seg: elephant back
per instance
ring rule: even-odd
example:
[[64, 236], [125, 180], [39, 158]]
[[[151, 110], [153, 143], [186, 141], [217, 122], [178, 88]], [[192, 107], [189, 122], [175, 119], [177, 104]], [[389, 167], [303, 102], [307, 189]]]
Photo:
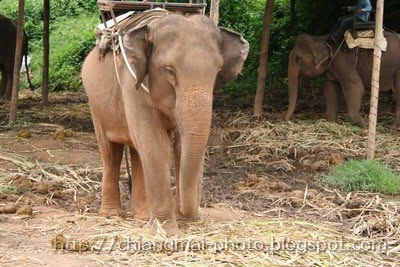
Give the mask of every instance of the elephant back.
[[115, 35], [117, 34], [123, 36], [129, 31], [139, 28], [152, 22], [160, 19], [172, 13], [164, 9], [156, 8], [158, 9], [154, 9], [142, 12], [129, 12], [116, 18], [117, 22], [116, 26], [112, 20], [107, 22], [107, 28], [105, 28], [104, 24], [100, 24], [96, 29], [96, 42], [99, 49], [102, 55], [109, 51], [111, 51], [112, 47], [113, 34]]

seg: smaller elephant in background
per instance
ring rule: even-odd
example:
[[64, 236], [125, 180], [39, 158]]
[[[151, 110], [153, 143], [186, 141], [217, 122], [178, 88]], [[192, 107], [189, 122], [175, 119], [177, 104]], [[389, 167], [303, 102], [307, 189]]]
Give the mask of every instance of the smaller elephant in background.
[[[0, 45], [0, 69], [1, 75], [0, 94], [0, 98], [10, 99], [11, 97], [13, 78], [14, 65], [16, 44], [17, 26], [17, 22], [10, 18], [0, 14], [0, 36], [1, 40]], [[29, 76], [29, 71], [27, 62], [28, 50], [28, 39], [26, 34], [24, 30], [23, 49], [23, 56], [25, 56], [25, 65], [27, 76], [28, 83], [31, 90], [34, 89]]]
[[[295, 109], [297, 99], [298, 87], [298, 80], [300, 75], [304, 75], [308, 77], [315, 77], [325, 74], [326, 78], [325, 96], [326, 104], [326, 112], [328, 121], [337, 121], [339, 106], [338, 96], [340, 88], [344, 94], [347, 106], [347, 112], [352, 123], [364, 127], [367, 125], [360, 113], [364, 88], [370, 88], [372, 75], [373, 54], [373, 50], [361, 49], [349, 49], [345, 44], [340, 48], [335, 57], [334, 54], [338, 48], [335, 44], [330, 44], [330, 35], [318, 37], [306, 34], [303, 34], [297, 37], [294, 47], [290, 53], [289, 60], [288, 74], [289, 82], [289, 106], [285, 116], [285, 120], [289, 120]], [[393, 125], [394, 128], [400, 129], [400, 34], [385, 31], [384, 35], [388, 43], [387, 51], [383, 52], [382, 56], [380, 80], [380, 91], [392, 91], [396, 100], [396, 113]]]

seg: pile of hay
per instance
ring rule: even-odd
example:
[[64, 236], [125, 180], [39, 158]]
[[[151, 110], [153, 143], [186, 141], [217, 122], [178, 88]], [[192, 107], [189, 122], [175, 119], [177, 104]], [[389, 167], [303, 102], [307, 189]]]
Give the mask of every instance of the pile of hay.
[[[64, 218], [59, 222], [56, 236], [51, 241], [54, 246], [61, 238], [61, 248], [68, 251], [74, 251], [89, 254], [95, 253], [97, 260], [104, 263], [144, 265], [168, 264], [173, 265], [201, 264], [205, 265], [216, 264], [253, 266], [258, 265], [300, 265], [304, 266], [357, 265], [379, 266], [383, 264], [390, 265], [395, 264], [400, 256], [399, 243], [378, 239], [365, 238], [339, 232], [334, 230], [334, 225], [310, 223], [305, 221], [257, 218], [249, 218], [242, 221], [233, 220], [229, 221], [216, 221], [208, 216], [205, 210], [199, 222], [179, 222], [180, 226], [185, 231], [184, 237], [167, 239], [160, 230], [156, 236], [150, 236], [145, 233], [146, 223], [130, 219], [109, 219], [77, 214], [74, 218]], [[93, 223], [89, 228], [80, 225]]]
[[[55, 249], [74, 251], [83, 257], [96, 258], [97, 263], [122, 264], [183, 264], [270, 265], [342, 265], [395, 266], [400, 256], [400, 205], [398, 201], [388, 199], [383, 196], [364, 192], [342, 193], [335, 190], [322, 189], [316, 192], [307, 187], [303, 190], [286, 189], [281, 184], [277, 193], [278, 184], [264, 177], [250, 176], [234, 185], [237, 195], [252, 197], [255, 190], [264, 196], [269, 206], [263, 212], [246, 212], [236, 210], [232, 212], [247, 215], [241, 220], [218, 220], [208, 215], [209, 208], [203, 208], [200, 220], [191, 222], [179, 221], [180, 227], [184, 232], [183, 237], [173, 239], [178, 248], [143, 248], [143, 244], [163, 244], [172, 240], [166, 238], [161, 229], [155, 237], [147, 235], [149, 224], [130, 218], [103, 218], [81, 209], [80, 213], [57, 219], [55, 228], [41, 229], [41, 225], [35, 225], [35, 229], [41, 232], [52, 231], [53, 238], [47, 241], [49, 246], [53, 244]], [[227, 167], [235, 169], [245, 166], [273, 166], [282, 172], [293, 172], [305, 166], [313, 171], [316, 163], [332, 165], [349, 158], [365, 156], [366, 133], [358, 128], [323, 121], [290, 123], [280, 122], [273, 123], [265, 120], [254, 121], [251, 116], [240, 112], [228, 117], [220, 117], [218, 113], [215, 119], [223, 122], [213, 128], [213, 133], [222, 133], [221, 142], [209, 148], [208, 153], [209, 158], [221, 147], [225, 154]], [[29, 180], [24, 184], [57, 183], [61, 196], [66, 192], [74, 202], [79, 198], [99, 194], [101, 169], [85, 167], [54, 165], [30, 162], [16, 155], [9, 155], [1, 159], [11, 161], [18, 167], [17, 171], [1, 170], [0, 186], [13, 186], [13, 176], [20, 175]], [[400, 137], [385, 129], [378, 129], [378, 157], [400, 171]], [[45, 204], [50, 205], [64, 201], [47, 192]], [[5, 262], [12, 257], [6, 253], [0, 257]], [[134, 241], [132, 247], [126, 249], [126, 240]], [[231, 203], [224, 203], [226, 208], [231, 209]], [[16, 201], [24, 201], [24, 195]], [[136, 246], [139, 240], [141, 249]], [[70, 240], [74, 245], [67, 245]], [[276, 191], [272, 195], [271, 188]]]
[[[245, 164], [252, 166], [261, 165], [272, 166], [277, 170], [292, 171], [296, 169], [296, 162], [312, 167], [311, 159], [316, 159], [327, 164], [349, 158], [366, 158], [367, 131], [363, 129], [347, 124], [330, 123], [325, 120], [285, 122], [280, 119], [269, 120], [265, 119], [255, 119], [249, 114], [240, 111], [232, 114], [221, 112], [215, 114], [214, 121], [218, 126], [212, 130], [214, 134], [221, 134], [223, 142], [214, 147], [215, 149], [222, 145], [225, 147], [226, 156], [231, 159], [232, 167]], [[396, 131], [381, 126], [377, 131], [377, 148], [376, 157], [387, 163], [400, 173], [400, 137]], [[214, 153], [212, 147], [208, 153]], [[335, 154], [340, 158], [335, 160]], [[317, 171], [319, 166], [314, 166]]]

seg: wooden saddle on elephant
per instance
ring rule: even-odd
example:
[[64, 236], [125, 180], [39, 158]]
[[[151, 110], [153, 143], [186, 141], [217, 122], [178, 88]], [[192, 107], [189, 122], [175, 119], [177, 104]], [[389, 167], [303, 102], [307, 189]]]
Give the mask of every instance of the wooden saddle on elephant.
[[[352, 32], [348, 31], [344, 34], [347, 46], [351, 49], [356, 48], [370, 49], [374, 49], [375, 45], [375, 35], [374, 30], [370, 29], [359, 29], [361, 30], [356, 30]], [[383, 38], [382, 42], [382, 48], [381, 46], [382, 51], [386, 51], [387, 47], [387, 43], [386, 38]]]
[[[110, 49], [118, 50], [119, 45], [118, 38], [122, 36], [128, 31], [148, 24], [152, 21], [163, 17], [173, 12], [184, 14], [205, 14], [206, 7], [207, 5], [206, 0], [188, 0], [184, 1], [170, 0], [159, 1], [151, 0], [99, 0], [97, 1], [103, 24], [102, 22], [96, 29], [96, 43], [103, 57]], [[116, 15], [122, 13], [125, 14], [118, 16]]]
[[[373, 11], [368, 11], [365, 13], [369, 13], [369, 17], [368, 21], [358, 21], [356, 18], [356, 13], [353, 14], [353, 25], [352, 29], [347, 31], [344, 35], [346, 42], [347, 46], [351, 49], [356, 48], [370, 49], [374, 49], [375, 45], [375, 22], [374, 15], [375, 11], [371, 10]], [[379, 42], [382, 51], [386, 51], [387, 47], [387, 42], [385, 38]]]
[[102, 55], [103, 55], [112, 49], [118, 50], [119, 46], [118, 41], [116, 41], [114, 46], [112, 43], [116, 36], [117, 35], [123, 36], [127, 31], [141, 27], [148, 24], [153, 21], [161, 18], [171, 13], [165, 9], [157, 8], [155, 9], [147, 10], [142, 12], [132, 11], [126, 13], [115, 18], [115, 21], [112, 19], [104, 23], [98, 25], [95, 31], [96, 35], [96, 43]]

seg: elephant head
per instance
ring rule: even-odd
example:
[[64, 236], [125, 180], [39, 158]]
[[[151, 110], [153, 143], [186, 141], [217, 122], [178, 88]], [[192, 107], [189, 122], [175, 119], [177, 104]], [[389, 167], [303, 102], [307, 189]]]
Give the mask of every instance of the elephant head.
[[333, 56], [333, 48], [327, 43], [328, 37], [325, 36], [321, 37], [315, 37], [305, 34], [300, 36], [296, 39], [294, 47], [291, 51], [289, 57], [288, 76], [289, 102], [289, 106], [285, 116], [285, 120], [289, 120], [293, 113], [294, 112], [297, 100], [299, 75], [304, 75], [310, 77], [316, 77], [324, 73], [328, 69], [331, 59]]
[[181, 158], [179, 174], [180, 200], [180, 210], [183, 215], [189, 217], [196, 214], [199, 206], [198, 199], [199, 190], [197, 181], [201, 176], [204, 153], [206, 147], [210, 129], [212, 113], [213, 92], [214, 88], [236, 78], [240, 72], [249, 50], [248, 42], [242, 38], [240, 34], [221, 28], [216, 27], [209, 18], [199, 15], [185, 17], [180, 15], [172, 14], [139, 28], [130, 31], [124, 36], [123, 44], [126, 49], [129, 60], [137, 76], [136, 89], [148, 76], [148, 85], [151, 99], [155, 106], [175, 124], [181, 140]]

